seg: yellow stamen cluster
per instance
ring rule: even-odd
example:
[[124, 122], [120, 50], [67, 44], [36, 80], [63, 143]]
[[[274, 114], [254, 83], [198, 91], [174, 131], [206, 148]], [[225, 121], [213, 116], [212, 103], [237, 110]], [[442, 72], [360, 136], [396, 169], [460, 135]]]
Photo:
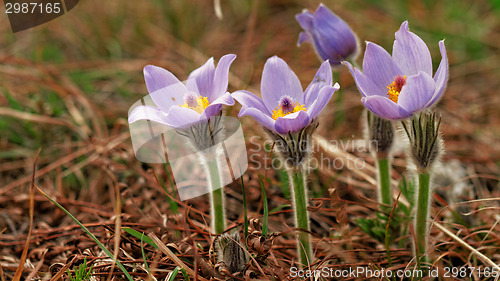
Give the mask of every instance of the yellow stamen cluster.
[[389, 99], [396, 103], [398, 102], [398, 98], [402, 88], [406, 81], [407, 76], [404, 76], [404, 78], [401, 76], [397, 77], [396, 77], [394, 81], [388, 86], [387, 87], [388, 91], [387, 96], [388, 94]]
[[210, 104], [207, 97], [203, 97], [201, 96], [196, 99], [197, 105], [195, 106], [191, 106], [186, 102], [179, 106], [195, 110], [197, 113], [201, 114], [209, 105]]
[[399, 93], [396, 89], [395, 84], [395, 82], [394, 82], [388, 86], [387, 87], [389, 91], [388, 92], [389, 99], [396, 103], [397, 103], [398, 99]]
[[277, 106], [273, 112], [272, 117], [275, 121], [278, 117], [283, 117], [289, 114], [298, 112], [299, 111], [305, 111], [307, 110], [305, 106], [297, 102], [294, 102], [293, 105], [294, 106], [293, 110], [289, 111], [285, 113], [280, 106]]

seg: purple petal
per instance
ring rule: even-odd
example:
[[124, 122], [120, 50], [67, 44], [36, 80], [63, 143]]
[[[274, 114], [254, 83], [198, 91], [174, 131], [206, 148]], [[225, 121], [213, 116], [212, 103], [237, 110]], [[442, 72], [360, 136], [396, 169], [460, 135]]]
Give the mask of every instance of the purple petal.
[[313, 14], [309, 11], [306, 9], [305, 9], [301, 12], [303, 13], [298, 14], [295, 16], [297, 21], [303, 29], [307, 32], [311, 32], [313, 28]]
[[434, 95], [426, 106], [426, 107], [430, 107], [440, 99], [445, 90], [447, 85], [449, 68], [446, 50], [444, 44], [444, 40], [439, 42], [439, 46], [442, 59], [434, 77], [434, 80], [436, 84], [435, 91]]
[[307, 113], [301, 110], [297, 112], [289, 114], [283, 117], [278, 117], [275, 123], [275, 129], [277, 133], [282, 134], [293, 133], [298, 131], [305, 127], [310, 123], [310, 119]]
[[[205, 64], [192, 72], [191, 73], [188, 78], [187, 85], [188, 90], [193, 91], [200, 94], [200, 95], [205, 97], [209, 97], [213, 88], [214, 75], [215, 71], [214, 61], [211, 57]], [[193, 78], [197, 83], [192, 83]]]
[[216, 115], [221, 111], [222, 107], [222, 105], [226, 105], [231, 106], [235, 103], [233, 98], [230, 93], [227, 92], [221, 96], [211, 103], [210, 104], [204, 111], [207, 117], [209, 118]]
[[232, 63], [237, 56], [233, 54], [229, 54], [222, 57], [219, 61], [215, 70], [215, 72], [213, 84], [213, 88], [208, 97], [209, 102], [213, 103], [212, 102], [227, 92], [229, 75], [229, 69]]
[[304, 96], [300, 82], [295, 74], [286, 63], [286, 62], [277, 56], [273, 56], [266, 61], [263, 71], [261, 85], [261, 95], [265, 105], [269, 112], [271, 112], [278, 106], [280, 98], [285, 95], [289, 96], [302, 104], [304, 103]]
[[319, 42], [317, 34], [314, 34], [313, 37], [312, 41], [314, 48], [315, 51], [321, 62], [323, 60], [327, 60], [329, 61], [331, 65], [337, 65], [338, 63], [338, 54], [335, 50], [332, 58], [332, 53], [327, 51], [323, 49], [324, 47]]
[[154, 92], [150, 92], [151, 98], [157, 107], [161, 110], [165, 112], [169, 112], [170, 108], [173, 106], [184, 104], [184, 96], [188, 91], [186, 87], [183, 83], [179, 82], [159, 89]]
[[144, 77], [149, 94], [150, 93], [154, 92], [162, 88], [175, 84], [181, 83], [172, 73], [160, 67], [155, 66], [151, 65], [148, 65], [143, 68]]
[[171, 126], [178, 129], [183, 129], [193, 124], [198, 122], [202, 119], [202, 115], [191, 109], [183, 107], [177, 106], [173, 106], [166, 117], [166, 122]]
[[327, 86], [331, 86], [333, 82], [332, 76], [332, 72], [331, 67], [328, 61], [324, 61], [320, 67], [311, 83], [308, 86], [305, 91], [304, 96], [305, 101], [304, 102], [306, 107], [309, 108], [312, 104], [317, 98], [320, 91], [322, 87]]
[[401, 24], [400, 29], [395, 34], [396, 39], [393, 46], [393, 59], [399, 66], [403, 72], [403, 74], [408, 76], [416, 74], [420, 71], [423, 71], [432, 77], [432, 61], [430, 52], [424, 41], [417, 35], [409, 31], [408, 22], [406, 21]]
[[368, 77], [359, 71], [359, 69], [353, 67], [349, 62], [345, 61], [342, 63], [347, 66], [348, 66], [350, 72], [354, 79], [359, 91], [364, 97], [373, 96], [387, 96], [387, 90], [384, 90], [375, 85]]
[[389, 99], [384, 97], [378, 96], [370, 96], [368, 97], [363, 97], [361, 100], [365, 107], [372, 112], [382, 118], [393, 120], [399, 120], [407, 118], [413, 115], [409, 112], [403, 108]]
[[314, 14], [313, 23], [314, 30], [313, 34], [316, 40], [322, 51], [326, 53], [331, 63], [338, 64], [343, 60], [354, 54], [357, 49], [357, 40], [353, 32], [345, 21], [344, 21], [325, 6], [320, 4]]
[[268, 115], [271, 116], [271, 114], [266, 107], [264, 103], [259, 97], [252, 93], [244, 90], [240, 90], [235, 92], [231, 94], [233, 98], [241, 104], [243, 108], [255, 108], [262, 112], [263, 112]]
[[408, 77], [405, 85], [404, 85], [398, 98], [398, 105], [405, 109], [409, 112], [414, 113], [425, 109], [426, 104], [430, 101], [434, 93], [435, 89], [435, 83], [431, 76], [424, 72], [419, 72], [419, 74], [412, 76]]
[[395, 76], [402, 74], [400, 69], [386, 50], [380, 46], [371, 42], [367, 42], [366, 49], [363, 61], [363, 74], [367, 77], [380, 89], [380, 93], [383, 93], [387, 94], [387, 86], [391, 84], [394, 80]]
[[[199, 96], [200, 96], [200, 91], [198, 88], [198, 83], [195, 78], [191, 77], [193, 78], [189, 78], [185, 81], [186, 87], [187, 88], [189, 92], [194, 93]], [[204, 96], [206, 97], [207, 95], [205, 94]]]
[[302, 32], [300, 32], [299, 37], [297, 44], [297, 46], [300, 46], [302, 43], [307, 42], [311, 42], [312, 40], [312, 38], [310, 34], [304, 31]]
[[153, 121], [167, 125], [170, 125], [166, 122], [166, 118], [167, 114], [164, 112], [155, 107], [140, 105], [142, 106], [138, 106], [132, 110], [129, 114], [128, 118], [128, 122], [131, 123], [135, 122], [139, 120], [149, 120]]
[[240, 117], [248, 115], [253, 117], [258, 123], [267, 128], [274, 131], [275, 129], [275, 120], [268, 115], [268, 114], [263, 112], [256, 108], [252, 107], [243, 107], [240, 111], [238, 117]]
[[317, 98], [307, 110], [308, 116], [309, 114], [310, 119], [312, 119], [316, 118], [323, 109], [326, 106], [333, 95], [340, 87], [338, 83], [337, 83], [333, 86], [335, 87], [327, 86], [323, 87], [319, 92], [319, 94]]

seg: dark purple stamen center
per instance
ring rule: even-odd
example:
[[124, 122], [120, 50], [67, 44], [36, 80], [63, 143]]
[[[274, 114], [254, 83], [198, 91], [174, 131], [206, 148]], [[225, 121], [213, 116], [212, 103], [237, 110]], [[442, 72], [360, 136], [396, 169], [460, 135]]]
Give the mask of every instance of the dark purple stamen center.
[[287, 96], [284, 96], [280, 99], [279, 104], [279, 105], [283, 113], [286, 114], [292, 111], [293, 111], [294, 107], [293, 101], [291, 97]]
[[198, 102], [197, 100], [198, 96], [195, 93], [191, 92], [189, 93], [188, 93], [184, 96], [184, 100], [186, 104], [190, 107], [196, 107], [198, 106]]
[[406, 79], [405, 77], [401, 75], [397, 75], [395, 78], [394, 82], [394, 86], [395, 86], [397, 92], [401, 92], [402, 88], [406, 83]]

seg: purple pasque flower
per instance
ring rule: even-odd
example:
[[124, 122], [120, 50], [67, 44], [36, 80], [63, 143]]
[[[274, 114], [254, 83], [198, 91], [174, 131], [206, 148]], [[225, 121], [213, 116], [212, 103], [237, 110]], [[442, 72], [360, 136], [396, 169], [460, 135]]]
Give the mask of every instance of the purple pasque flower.
[[247, 91], [236, 91], [232, 95], [242, 106], [238, 117], [249, 115], [256, 119], [260, 124], [270, 130], [281, 134], [294, 133], [308, 126], [319, 114], [326, 105], [336, 90], [340, 88], [337, 82], [332, 88], [332, 74], [330, 65], [327, 60], [322, 64], [313, 80], [309, 85], [305, 91], [303, 91], [300, 81], [284, 60], [276, 56], [270, 58], [266, 61], [262, 75], [261, 86], [261, 91], [262, 99]]
[[211, 58], [202, 66], [192, 72], [188, 78], [186, 84], [182, 83], [170, 72], [160, 67], [148, 65], [144, 68], [144, 75], [147, 88], [153, 101], [157, 107], [148, 106], [144, 105], [136, 107], [129, 115], [128, 122], [132, 123], [138, 120], [142, 120], [146, 119], [164, 124], [173, 128], [182, 129], [188, 126], [210, 118], [220, 113], [223, 105], [234, 105], [234, 101], [231, 95], [227, 92], [229, 69], [231, 64], [236, 57], [234, 54], [229, 54], [222, 57], [215, 68], [213, 58]]
[[322, 60], [329, 60], [332, 66], [339, 65], [342, 61], [355, 58], [359, 50], [357, 37], [347, 24], [347, 23], [322, 4], [320, 4], [314, 14], [304, 8], [302, 13], [296, 15], [296, 19], [304, 30], [299, 35], [298, 43], [299, 47], [303, 42], [308, 42], [312, 43], [317, 53]]
[[406, 20], [395, 34], [392, 56], [380, 46], [371, 42], [367, 42], [363, 63], [363, 73], [348, 62], [343, 62], [349, 69], [362, 96], [362, 102], [366, 108], [382, 118], [393, 120], [399, 120], [407, 118], [434, 105], [441, 97], [446, 87], [448, 78], [448, 63], [444, 40], [438, 42], [442, 58], [439, 66], [433, 78], [432, 60], [429, 49], [421, 38], [409, 31], [408, 24]]

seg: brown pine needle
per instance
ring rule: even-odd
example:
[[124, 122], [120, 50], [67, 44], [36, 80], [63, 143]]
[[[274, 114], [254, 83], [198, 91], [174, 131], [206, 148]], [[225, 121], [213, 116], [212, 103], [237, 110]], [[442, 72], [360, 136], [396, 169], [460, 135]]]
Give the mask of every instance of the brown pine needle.
[[198, 275], [190, 268], [185, 264], [169, 249], [166, 246], [154, 233], [149, 233], [148, 235], [165, 255], [166, 255], [178, 266], [186, 270], [187, 273], [195, 279], [197, 278], [199, 280], [204, 281], [208, 281], [208, 280]]
[[25, 245], [16, 271], [14, 276], [13, 281], [19, 281], [22, 275], [22, 274], [26, 260], [30, 242], [31, 237], [33, 228], [34, 206], [34, 195], [36, 164], [41, 151], [41, 147], [36, 154], [34, 159], [32, 177], [30, 187], [30, 195], [29, 216], [30, 222], [29, 229]]
[[484, 262], [495, 268], [499, 273], [500, 271], [500, 266], [496, 264], [490, 259], [477, 250], [460, 238], [440, 224], [436, 222], [433, 222], [433, 226], [434, 225], [446, 234], [463, 246], [469, 250], [477, 256]]

